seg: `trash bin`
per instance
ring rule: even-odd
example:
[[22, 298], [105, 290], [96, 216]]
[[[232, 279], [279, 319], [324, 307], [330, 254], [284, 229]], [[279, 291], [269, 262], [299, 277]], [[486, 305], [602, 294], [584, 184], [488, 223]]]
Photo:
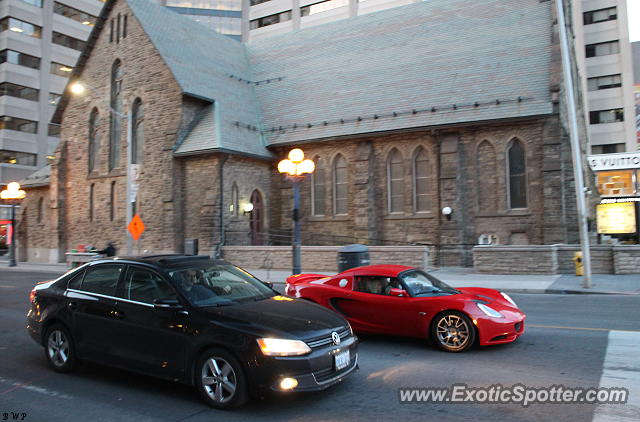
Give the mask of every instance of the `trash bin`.
[[582, 259], [582, 252], [575, 252], [572, 260], [574, 261], [575, 267], [575, 275], [578, 276], [583, 276], [584, 274], [584, 270], [583, 266], [584, 266]]
[[338, 272], [342, 272], [352, 268], [368, 265], [370, 264], [369, 252], [368, 247], [360, 244], [355, 244], [349, 245], [343, 247], [338, 250]]
[[199, 247], [198, 240], [197, 238], [187, 238], [185, 241], [185, 255], [198, 255], [199, 251]]

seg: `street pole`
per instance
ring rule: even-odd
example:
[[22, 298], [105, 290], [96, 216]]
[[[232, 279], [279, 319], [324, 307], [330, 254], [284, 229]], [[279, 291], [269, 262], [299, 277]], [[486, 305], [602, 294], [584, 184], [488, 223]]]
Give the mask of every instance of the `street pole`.
[[16, 254], [15, 247], [15, 234], [16, 228], [15, 207], [15, 203], [11, 203], [11, 230], [10, 243], [9, 258], [9, 262], [8, 266], [13, 267], [17, 266], [15, 254]]
[[[133, 239], [131, 234], [127, 228], [133, 217], [132, 212], [132, 191], [131, 187], [132, 179], [132, 174], [131, 164], [133, 155], [131, 150], [132, 140], [131, 110], [126, 114], [127, 126], [127, 152], [126, 175], [126, 217], [125, 226], [126, 246], [127, 256], [132, 256], [132, 245]], [[116, 112], [116, 118], [120, 118], [123, 116], [119, 116]]]
[[294, 206], [292, 215], [293, 223], [293, 240], [292, 245], [293, 267], [293, 275], [301, 273], [300, 238], [299, 203], [300, 201], [300, 177], [295, 176], [291, 176], [293, 187]]
[[563, 0], [556, 0], [557, 12], [561, 49], [561, 53], [565, 86], [565, 90], [567, 97], [567, 107], [569, 115], [569, 128], [572, 151], [572, 156], [574, 176], [581, 247], [583, 256], [584, 271], [583, 288], [592, 288], [591, 277], [591, 268], [590, 249], [588, 233], [583, 166], [582, 156], [580, 144], [578, 137], [578, 128], [576, 108], [574, 93], [574, 86], [572, 70], [570, 63], [570, 52], [567, 37]]

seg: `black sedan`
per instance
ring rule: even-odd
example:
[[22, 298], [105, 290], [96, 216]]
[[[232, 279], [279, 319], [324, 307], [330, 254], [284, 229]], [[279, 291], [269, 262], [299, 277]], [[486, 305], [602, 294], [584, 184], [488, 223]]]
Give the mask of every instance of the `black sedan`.
[[103, 259], [89, 263], [55, 280], [36, 285], [30, 294], [31, 308], [28, 313], [28, 331], [34, 340], [45, 347], [45, 354], [51, 367], [58, 372], [70, 372], [79, 361], [86, 360], [143, 373], [196, 386], [204, 400], [213, 407], [226, 409], [240, 406], [251, 397], [260, 396], [269, 391], [312, 391], [324, 389], [340, 381], [357, 367], [357, 341], [347, 321], [335, 313], [307, 301], [281, 296], [270, 287], [243, 270], [226, 262], [207, 257], [164, 255], [131, 259], [123, 258]]

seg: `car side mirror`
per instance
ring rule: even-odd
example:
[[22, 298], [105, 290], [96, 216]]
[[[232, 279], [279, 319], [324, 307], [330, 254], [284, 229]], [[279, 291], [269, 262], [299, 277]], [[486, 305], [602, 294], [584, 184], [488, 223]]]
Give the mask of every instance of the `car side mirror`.
[[180, 309], [183, 307], [180, 303], [177, 298], [159, 298], [155, 300], [154, 301], [154, 308], [171, 309]]
[[404, 290], [399, 288], [391, 288], [389, 291], [389, 296], [402, 297], [408, 297], [408, 295], [407, 291]]

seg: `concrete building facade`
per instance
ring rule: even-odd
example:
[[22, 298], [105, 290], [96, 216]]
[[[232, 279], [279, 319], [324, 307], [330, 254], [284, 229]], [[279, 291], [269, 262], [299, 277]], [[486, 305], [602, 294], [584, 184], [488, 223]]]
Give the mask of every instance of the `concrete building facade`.
[[633, 88], [633, 64], [628, 31], [627, 0], [573, 0], [574, 33], [577, 55], [577, 63], [581, 77], [582, 90], [585, 94], [586, 102], [585, 112], [589, 127], [589, 138], [591, 146], [590, 154], [633, 152], [640, 149], [635, 133], [635, 116]]
[[0, 5], [0, 106], [0, 186], [10, 181], [22, 179], [45, 165], [52, 156], [59, 139], [59, 126], [48, 124], [71, 73], [104, 4], [97, 0], [5, 0]]
[[[81, 245], [114, 243], [125, 254], [128, 205], [143, 219], [147, 230], [133, 245], [132, 254], [183, 251], [185, 239], [198, 238], [202, 252], [220, 254], [224, 245], [276, 245], [291, 242], [291, 184], [276, 171], [277, 161], [296, 145], [318, 164], [315, 173], [304, 181], [301, 207], [304, 245], [332, 245], [358, 242], [373, 245], [428, 245], [435, 248], [442, 265], [471, 265], [471, 247], [484, 242], [515, 245], [577, 242], [577, 228], [570, 149], [565, 121], [563, 89], [553, 3], [524, 0], [509, 5], [497, 0], [480, 5], [471, 0], [435, 1], [408, 5], [244, 43], [190, 25], [187, 19], [144, 0], [110, 0], [99, 19], [102, 30], [96, 32], [71, 78], [94, 88], [82, 96], [63, 95], [53, 120], [61, 122], [61, 140], [49, 173], [33, 176], [20, 231], [22, 259], [45, 260]], [[118, 18], [128, 21], [126, 34], [111, 32], [109, 23]], [[126, 197], [127, 185], [137, 184], [137, 194]], [[454, 210], [449, 219], [440, 212], [444, 206]], [[243, 212], [246, 203], [254, 204], [252, 212]], [[49, 233], [50, 244], [38, 236]]]

